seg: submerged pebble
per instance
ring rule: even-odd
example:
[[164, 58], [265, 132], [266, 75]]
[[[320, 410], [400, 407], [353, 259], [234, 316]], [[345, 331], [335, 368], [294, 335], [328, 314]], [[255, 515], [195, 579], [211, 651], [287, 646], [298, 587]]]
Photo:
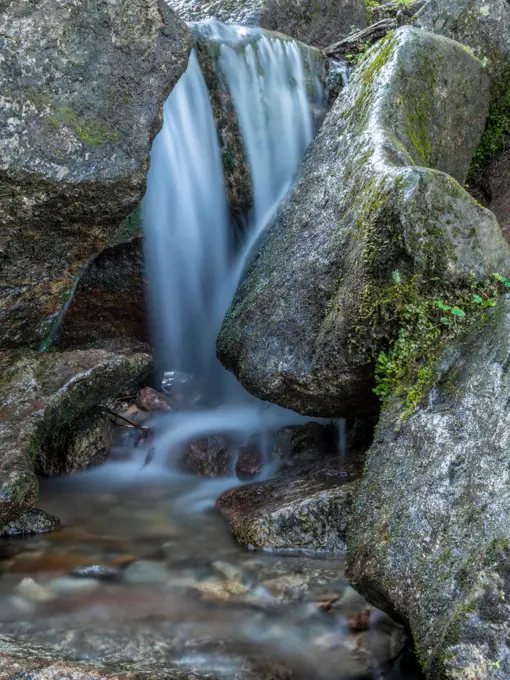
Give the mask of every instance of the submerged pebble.
[[82, 579], [86, 578], [110, 581], [118, 579], [121, 573], [118, 569], [111, 567], [106, 567], [102, 565], [93, 565], [89, 566], [79, 567], [72, 570], [70, 575], [76, 578]]
[[45, 602], [54, 599], [54, 594], [44, 586], [38, 583], [31, 578], [27, 577], [22, 580], [17, 587], [17, 590], [20, 596], [26, 600], [34, 602]]
[[138, 584], [165, 583], [169, 581], [169, 573], [164, 564], [157, 562], [146, 560], [140, 560], [133, 563], [124, 571], [124, 580], [128, 583]]
[[48, 586], [51, 593], [56, 596], [70, 596], [92, 592], [97, 589], [100, 585], [99, 581], [91, 578], [86, 578], [60, 577], [62, 578], [57, 578], [50, 582]]

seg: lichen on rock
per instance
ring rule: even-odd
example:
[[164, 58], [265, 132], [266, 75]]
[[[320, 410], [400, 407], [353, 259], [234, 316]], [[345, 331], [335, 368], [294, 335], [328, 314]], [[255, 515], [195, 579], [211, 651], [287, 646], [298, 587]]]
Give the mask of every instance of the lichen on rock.
[[435, 369], [433, 385], [425, 402], [403, 423], [400, 416], [406, 404], [393, 394], [382, 414], [374, 443], [369, 453], [348, 536], [348, 576], [352, 584], [372, 603], [409, 625], [423, 667], [430, 678], [504, 678], [510, 674], [509, 622], [510, 616], [508, 573], [510, 566], [510, 533], [507, 519], [510, 511], [510, 482], [508, 460], [510, 424], [507, 406], [510, 388], [509, 374], [510, 296], [500, 297], [495, 308], [487, 309], [466, 335], [444, 349]]
[[160, 0], [135, 0], [127, 5], [119, 0], [111, 2], [63, 3], [51, 0], [34, 3], [29, 0], [9, 0], [3, 3], [0, 18], [0, 48], [2, 64], [0, 75], [0, 220], [3, 229], [0, 235], [0, 346], [30, 344], [36, 347], [45, 336], [68, 297], [79, 266], [110, 242], [123, 219], [134, 209], [144, 194], [151, 144], [161, 125], [163, 102], [184, 71], [192, 45], [191, 34], [183, 22]]
[[380, 348], [397, 338], [400, 319], [388, 319], [379, 313], [381, 296], [392, 286], [397, 272], [399, 282], [415, 282], [417, 292], [430, 286], [446, 295], [507, 267], [509, 250], [494, 216], [478, 204], [461, 186], [483, 129], [488, 107], [488, 80], [480, 61], [460, 43], [407, 26], [381, 40], [362, 60], [307, 153], [295, 185], [279, 210], [233, 299], [218, 338], [219, 358], [234, 372], [247, 389], [262, 398], [310, 415], [338, 416], [377, 409], [371, 396], [373, 373], [370, 363]]

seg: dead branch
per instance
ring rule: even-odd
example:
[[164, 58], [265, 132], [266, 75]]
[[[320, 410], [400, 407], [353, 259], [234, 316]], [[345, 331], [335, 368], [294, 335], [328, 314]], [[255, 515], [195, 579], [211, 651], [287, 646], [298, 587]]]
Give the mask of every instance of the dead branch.
[[356, 48], [359, 44], [369, 40], [372, 42], [379, 39], [397, 27], [397, 19], [389, 18], [377, 22], [353, 35], [349, 36], [338, 42], [331, 45], [324, 50], [325, 55], [329, 57], [341, 56]]

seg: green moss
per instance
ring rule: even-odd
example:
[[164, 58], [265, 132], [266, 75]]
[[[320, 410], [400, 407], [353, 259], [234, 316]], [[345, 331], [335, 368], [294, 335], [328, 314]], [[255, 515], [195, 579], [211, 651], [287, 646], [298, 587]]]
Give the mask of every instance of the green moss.
[[510, 73], [508, 73], [506, 78], [507, 84], [506, 89], [502, 97], [491, 106], [487, 120], [484, 133], [477, 149], [474, 155], [469, 174], [471, 177], [479, 170], [485, 167], [494, 155], [505, 149], [506, 136], [510, 131]]
[[121, 139], [120, 135], [113, 128], [109, 128], [103, 124], [91, 121], [80, 120], [76, 114], [69, 108], [58, 109], [57, 116], [61, 123], [71, 128], [76, 135], [83, 143], [94, 146], [100, 146], [109, 143], [118, 143]]

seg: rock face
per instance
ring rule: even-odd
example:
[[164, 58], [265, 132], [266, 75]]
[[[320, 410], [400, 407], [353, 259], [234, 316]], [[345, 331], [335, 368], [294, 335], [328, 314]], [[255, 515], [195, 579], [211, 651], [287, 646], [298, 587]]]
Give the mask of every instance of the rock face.
[[508, 463], [510, 444], [510, 416], [507, 406], [510, 393], [509, 357], [510, 353], [510, 297], [506, 295], [464, 339], [447, 348], [438, 363], [435, 384], [426, 404], [405, 422], [399, 421], [402, 405], [394, 397], [383, 414], [368, 457], [348, 540], [348, 574], [351, 582], [371, 603], [401, 618], [410, 626], [423, 666], [429, 677], [464, 679], [473, 678], [494, 679], [510, 676], [510, 648], [507, 635], [510, 624], [510, 531], [508, 520], [510, 509], [510, 473]]
[[68, 306], [64, 311], [62, 319], [58, 321], [51, 337], [55, 345], [60, 349], [72, 349], [89, 347], [93, 345], [108, 346], [122, 348], [148, 345], [149, 333], [147, 325], [145, 297], [145, 282], [142, 239], [138, 237], [127, 242], [106, 248], [88, 264], [76, 285]]
[[122, 219], [132, 211], [143, 195], [152, 139], [161, 127], [163, 102], [185, 69], [192, 42], [190, 32], [162, 0], [136, 0], [127, 7], [119, 0], [110, 2], [62, 3], [56, 0], [6, 0], [0, 18], [0, 49], [2, 53], [0, 119], [0, 285], [0, 346], [41, 342], [69, 294], [77, 267], [107, 245]]
[[304, 465], [292, 476], [253, 484], [228, 491], [218, 499], [217, 506], [228, 521], [232, 532], [237, 541], [243, 545], [259, 549], [286, 550], [343, 551], [347, 525], [351, 515], [351, 509], [363, 463], [358, 457], [341, 464], [336, 460]]
[[415, 24], [423, 29], [446, 36], [469, 46], [477, 57], [485, 60], [491, 80], [491, 92], [493, 100], [499, 98], [506, 89], [510, 64], [510, 7], [507, 0], [429, 0], [415, 17]]
[[268, 29], [278, 31], [312, 45], [320, 47], [325, 47], [347, 36], [351, 31], [364, 28], [367, 24], [367, 10], [365, 0], [266, 0], [260, 16], [260, 25]]
[[0, 537], [7, 537], [46, 533], [54, 531], [60, 528], [61, 524], [59, 519], [39, 509], [33, 509], [28, 511], [5, 526], [0, 529]]
[[186, 21], [196, 22], [214, 18], [224, 22], [230, 22], [248, 25], [257, 25], [280, 32], [314, 46], [323, 47], [344, 37], [352, 30], [365, 28], [367, 21], [367, 10], [365, 0], [233, 0], [207, 0], [198, 3], [193, 0], [169, 0], [170, 6]]
[[334, 106], [305, 157], [295, 186], [281, 206], [258, 255], [254, 258], [226, 316], [218, 340], [218, 355], [249, 391], [262, 398], [306, 414], [338, 416], [375, 410], [369, 365], [380, 340], [388, 341], [389, 325], [375, 312], [392, 284], [395, 270], [402, 281], [440, 280], [445, 290], [507, 268], [508, 249], [495, 218], [460, 187], [484, 127], [488, 104], [488, 80], [481, 64], [465, 47], [451, 40], [406, 26], [384, 39], [369, 52]]
[[[151, 369], [151, 358], [145, 354], [123, 356], [100, 350], [89, 350], [47, 354], [26, 353], [18, 356], [12, 351], [0, 352], [0, 372], [2, 379], [0, 388], [0, 528], [34, 506], [37, 499], [37, 482], [34, 472], [35, 468], [42, 474], [62, 474], [84, 469], [96, 452], [97, 428], [103, 422], [102, 434], [108, 425], [98, 406], [129, 389]], [[86, 440], [95, 447], [83, 447]], [[91, 432], [96, 433], [90, 440]]]

